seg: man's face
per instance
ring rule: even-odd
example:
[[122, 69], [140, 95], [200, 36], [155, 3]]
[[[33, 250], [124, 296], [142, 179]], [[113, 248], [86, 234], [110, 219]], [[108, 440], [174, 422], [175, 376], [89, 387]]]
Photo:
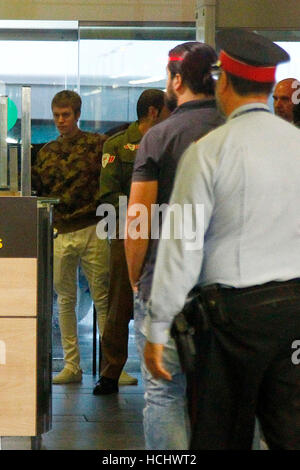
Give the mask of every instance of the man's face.
[[72, 135], [78, 127], [77, 123], [79, 116], [79, 112], [76, 116], [71, 106], [63, 107], [58, 107], [54, 106], [52, 110], [55, 124], [60, 134], [67, 137]]
[[166, 96], [166, 104], [170, 111], [173, 111], [177, 106], [177, 97], [174, 90], [171, 75], [169, 70], [167, 69], [168, 78], [167, 76]]
[[287, 80], [278, 83], [275, 88], [273, 95], [274, 103], [274, 108], [275, 114], [279, 116], [287, 121], [292, 122], [293, 120], [293, 107], [294, 105], [292, 101], [292, 96], [295, 90], [292, 86], [293, 80]]

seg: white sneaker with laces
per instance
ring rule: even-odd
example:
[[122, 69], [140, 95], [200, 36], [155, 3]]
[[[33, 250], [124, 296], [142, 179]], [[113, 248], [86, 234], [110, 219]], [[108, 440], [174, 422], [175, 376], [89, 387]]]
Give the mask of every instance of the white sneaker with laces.
[[138, 379], [130, 375], [124, 370], [122, 370], [121, 374], [118, 381], [119, 385], [137, 385], [138, 383]]
[[73, 383], [77, 383], [82, 381], [82, 372], [81, 368], [77, 373], [75, 373], [71, 370], [66, 368], [63, 368], [61, 372], [54, 377], [52, 381], [53, 384], [62, 384]]

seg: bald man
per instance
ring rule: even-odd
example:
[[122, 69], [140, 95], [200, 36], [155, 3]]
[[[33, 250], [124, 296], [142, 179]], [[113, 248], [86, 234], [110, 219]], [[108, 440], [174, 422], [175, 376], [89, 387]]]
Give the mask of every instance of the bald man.
[[294, 78], [287, 78], [278, 82], [274, 90], [273, 96], [274, 102], [274, 110], [276, 115], [284, 119], [289, 122], [293, 122], [293, 110], [294, 104], [292, 100], [292, 96], [295, 92], [298, 87], [294, 85], [300, 83]]

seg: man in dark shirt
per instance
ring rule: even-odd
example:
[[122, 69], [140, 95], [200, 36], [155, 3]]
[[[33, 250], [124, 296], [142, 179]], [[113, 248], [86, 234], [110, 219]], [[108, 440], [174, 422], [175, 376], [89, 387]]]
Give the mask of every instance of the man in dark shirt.
[[[128, 212], [127, 223], [128, 230], [125, 244], [130, 280], [135, 293], [135, 310], [134, 314], [137, 345], [141, 356], [142, 368], [146, 389], [146, 406], [144, 414], [144, 427], [147, 449], [186, 449], [188, 445], [188, 426], [185, 409], [185, 379], [181, 371], [177, 354], [173, 341], [169, 341], [166, 358], [172, 371], [173, 380], [170, 382], [154, 379], [145, 368], [142, 357], [145, 343], [144, 324], [147, 310], [146, 305], [150, 293], [159, 235], [158, 233], [150, 235], [154, 220], [158, 220], [157, 213], [151, 218], [151, 209], [154, 204], [167, 204], [171, 195], [177, 164], [182, 154], [191, 142], [197, 140], [224, 121], [217, 111], [214, 96], [214, 81], [211, 75], [211, 66], [217, 59], [215, 52], [210, 46], [196, 42], [189, 42], [178, 46], [169, 52], [167, 92], [167, 99], [171, 102], [175, 102], [178, 106], [168, 119], [149, 130], [142, 140], [138, 152], [134, 168]], [[131, 215], [130, 208], [135, 204], [143, 204], [147, 210], [148, 237], [136, 239], [130, 236], [130, 229], [140, 214]], [[161, 403], [155, 402], [159, 394]], [[154, 392], [160, 389], [160, 394]]]
[[[105, 319], [105, 326], [101, 340], [101, 376], [93, 390], [94, 395], [110, 394], [118, 392], [118, 385], [137, 385], [137, 379], [129, 375], [123, 368], [126, 362], [128, 353], [128, 324], [133, 315], [133, 294], [129, 280], [124, 248], [123, 233], [117, 235], [111, 239], [110, 248], [110, 257], [108, 307], [107, 315]], [[164, 103], [165, 94], [162, 90], [154, 89], [146, 89], [140, 96], [137, 102], [137, 121], [131, 123], [128, 128], [113, 135], [106, 141], [103, 147], [102, 168], [100, 179], [100, 196], [102, 204], [111, 204], [116, 211], [117, 220], [119, 221], [119, 197], [129, 197], [131, 179], [135, 157], [140, 141], [149, 128], [169, 116], [169, 112]]]

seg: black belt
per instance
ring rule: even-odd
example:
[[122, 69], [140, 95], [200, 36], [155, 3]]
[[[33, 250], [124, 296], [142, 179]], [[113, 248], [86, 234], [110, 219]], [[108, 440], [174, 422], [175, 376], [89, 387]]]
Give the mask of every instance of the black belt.
[[239, 308], [252, 308], [258, 305], [268, 305], [272, 303], [275, 305], [279, 302], [295, 302], [300, 305], [300, 280], [298, 278], [283, 282], [278, 282], [274, 281], [259, 285], [243, 288], [224, 288], [217, 284], [203, 287], [201, 296], [206, 306], [208, 313], [209, 311], [216, 323], [227, 323], [230, 307]]
[[225, 301], [234, 299], [237, 302], [241, 302], [241, 307], [244, 301], [251, 302], [252, 305], [273, 302], [279, 302], [283, 301], [300, 299], [300, 279], [296, 278], [288, 281], [280, 282], [274, 281], [259, 285], [243, 288], [220, 288], [221, 295]]
[[259, 285], [250, 286], [250, 287], [241, 288], [227, 287], [229, 288], [221, 287], [220, 285], [220, 289], [224, 294], [228, 293], [231, 295], [238, 295], [245, 294], [253, 292], [269, 290], [269, 289], [294, 286], [299, 289], [300, 287], [300, 278], [296, 278], [286, 281], [273, 281]]

